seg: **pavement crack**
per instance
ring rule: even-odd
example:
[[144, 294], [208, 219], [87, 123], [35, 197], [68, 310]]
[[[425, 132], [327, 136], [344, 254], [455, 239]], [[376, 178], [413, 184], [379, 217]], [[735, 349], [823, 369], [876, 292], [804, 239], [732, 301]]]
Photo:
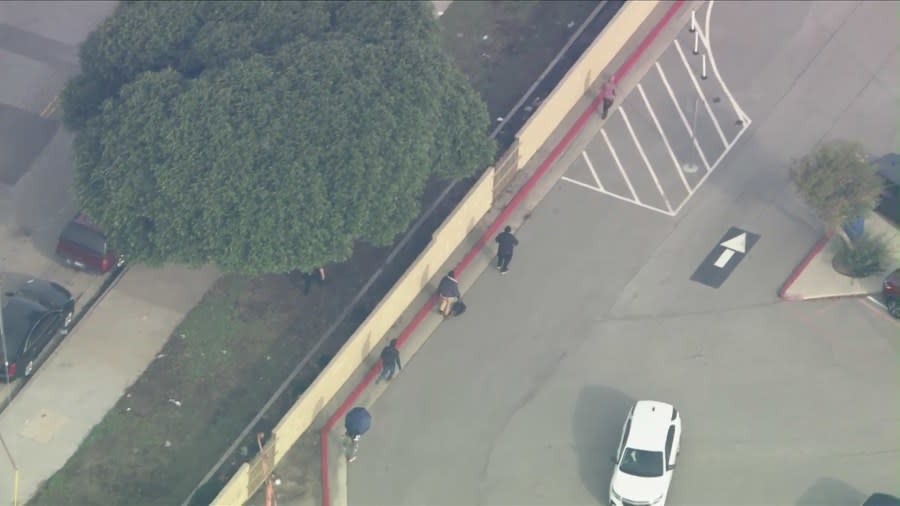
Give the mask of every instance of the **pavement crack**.
[[480, 473], [477, 502], [479, 506], [491, 502], [487, 496], [492, 486], [488, 481], [488, 475], [496, 448], [499, 441], [517, 414], [530, 403], [545, 386], [549, 384], [549, 380], [556, 372], [569, 352], [563, 350], [554, 360], [544, 365], [532, 379], [530, 386], [520, 397], [496, 431], [491, 439], [491, 444], [487, 451], [487, 455]]

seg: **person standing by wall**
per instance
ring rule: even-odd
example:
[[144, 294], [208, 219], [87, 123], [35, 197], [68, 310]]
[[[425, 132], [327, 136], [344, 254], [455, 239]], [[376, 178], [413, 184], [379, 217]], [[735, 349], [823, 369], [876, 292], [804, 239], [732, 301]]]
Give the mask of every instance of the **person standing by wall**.
[[381, 380], [390, 381], [397, 370], [402, 370], [402, 366], [400, 360], [399, 351], [396, 346], [397, 344], [397, 339], [392, 339], [387, 346], [385, 346], [381, 353], [382, 369], [380, 374], [375, 383], [378, 384]]
[[310, 272], [304, 274], [304, 295], [308, 295], [310, 291], [311, 287], [314, 282], [321, 286], [323, 286], [325, 283], [326, 276], [324, 267], [320, 267]]
[[616, 85], [612, 78], [611, 78], [603, 84], [601, 89], [602, 103], [601, 119], [606, 119], [609, 110], [614, 102], [616, 94]]
[[445, 277], [441, 279], [439, 286], [439, 294], [441, 301], [439, 311], [445, 318], [449, 317], [451, 313], [453, 305], [459, 298], [460, 294], [458, 286], [458, 282], [455, 277], [455, 273], [452, 269]]
[[512, 234], [510, 226], [506, 226], [503, 232], [502, 232], [496, 236], [495, 240], [498, 244], [497, 265], [497, 269], [500, 270], [501, 274], [508, 272], [508, 267], [513, 255], [514, 248], [518, 245], [518, 239]]

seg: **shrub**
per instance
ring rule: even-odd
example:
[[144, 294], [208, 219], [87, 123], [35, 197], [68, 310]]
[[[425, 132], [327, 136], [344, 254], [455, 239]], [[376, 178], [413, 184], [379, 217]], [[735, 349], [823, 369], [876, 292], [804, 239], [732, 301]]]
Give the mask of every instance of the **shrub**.
[[852, 277], [862, 278], [877, 274], [885, 271], [891, 259], [891, 254], [887, 240], [882, 236], [876, 236], [869, 233], [865, 233], [851, 244], [844, 241], [839, 242], [837, 252], [834, 259], [834, 264], [839, 271]]

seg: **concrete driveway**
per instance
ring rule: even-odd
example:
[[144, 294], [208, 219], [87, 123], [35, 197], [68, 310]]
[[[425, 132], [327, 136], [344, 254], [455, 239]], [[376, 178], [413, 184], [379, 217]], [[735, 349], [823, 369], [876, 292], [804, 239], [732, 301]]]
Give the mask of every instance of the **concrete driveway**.
[[[818, 226], [790, 189], [786, 168], [790, 158], [805, 153], [825, 136], [852, 135], [876, 152], [897, 135], [894, 127], [898, 85], [896, 5], [876, 2], [724, 2], [714, 4], [709, 34], [721, 76], [754, 124], [675, 217], [570, 184], [557, 184], [517, 233], [521, 244], [506, 277], [489, 270], [465, 296], [469, 310], [462, 318], [445, 321], [371, 409], [375, 422], [349, 471], [349, 501], [354, 504], [606, 504], [613, 451], [629, 404], [644, 397], [673, 402], [683, 414], [685, 432], [668, 504], [858, 505], [873, 490], [893, 491], [900, 468], [897, 324], [861, 299], [799, 304], [781, 302], [775, 292], [819, 236]], [[759, 236], [752, 249], [734, 258], [719, 289], [690, 280], [732, 226]], [[572, 165], [603, 125], [588, 127], [559, 162], [558, 174]], [[857, 120], [857, 111], [866, 111], [870, 123]]]

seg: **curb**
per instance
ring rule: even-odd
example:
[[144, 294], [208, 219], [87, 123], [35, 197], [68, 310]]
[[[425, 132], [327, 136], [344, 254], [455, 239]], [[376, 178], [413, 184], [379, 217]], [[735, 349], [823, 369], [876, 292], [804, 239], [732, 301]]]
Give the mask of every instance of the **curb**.
[[778, 292], [778, 296], [785, 301], [798, 301], [805, 300], [805, 297], [801, 295], [786, 295], [787, 290], [792, 286], [807, 267], [811, 263], [812, 259], [822, 251], [833, 235], [827, 232], [813, 247], [809, 252], [792, 272], [782, 286]]
[[[531, 192], [546, 173], [602, 104], [602, 96], [597, 96], [532, 175], [489, 226], [455, 269], [458, 274], [464, 272], [485, 246], [490, 242], [494, 235]], [[379, 360], [324, 425], [320, 433], [321, 454], [320, 458], [321, 472], [322, 506], [331, 506], [329, 463], [329, 435], [334, 426], [338, 423], [380, 372], [381, 364]], [[665, 14], [612, 77], [613, 81], [617, 82], [630, 72], [646, 50], [675, 16], [686, 0], [674, 0]], [[437, 295], [433, 294], [404, 329], [397, 339], [397, 347], [401, 348], [426, 317], [433, 311], [437, 301]]]

